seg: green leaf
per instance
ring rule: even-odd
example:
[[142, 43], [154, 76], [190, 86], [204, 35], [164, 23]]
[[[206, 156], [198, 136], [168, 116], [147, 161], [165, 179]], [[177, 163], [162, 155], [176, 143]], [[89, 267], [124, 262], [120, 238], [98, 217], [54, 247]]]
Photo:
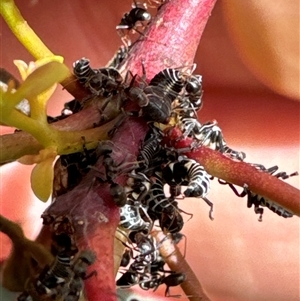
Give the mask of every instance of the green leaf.
[[33, 169], [31, 175], [31, 187], [34, 193], [41, 201], [46, 202], [49, 198], [51, 194], [53, 185], [54, 172], [53, 168], [53, 164], [55, 157], [50, 157], [37, 164]]

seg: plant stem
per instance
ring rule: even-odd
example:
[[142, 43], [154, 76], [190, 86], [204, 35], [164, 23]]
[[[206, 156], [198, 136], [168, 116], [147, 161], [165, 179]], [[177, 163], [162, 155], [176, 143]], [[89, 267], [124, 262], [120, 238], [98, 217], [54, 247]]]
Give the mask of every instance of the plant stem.
[[160, 253], [171, 270], [179, 273], [183, 271], [186, 277], [186, 279], [181, 286], [190, 301], [210, 301], [211, 299], [207, 296], [202, 287], [199, 281], [191, 268], [186, 261], [176, 245], [170, 237], [166, 237], [161, 231], [154, 231], [151, 233], [155, 238], [158, 245], [163, 241], [159, 249]]
[[31, 28], [23, 17], [15, 4], [13, 0], [1, 0], [0, 4], [1, 14], [11, 30], [18, 39], [22, 44], [35, 59], [41, 59], [50, 56], [55, 56], [40, 39]]
[[279, 204], [292, 212], [296, 215], [300, 217], [300, 191], [296, 188], [281, 180], [265, 172], [261, 172], [254, 167], [244, 162], [236, 162], [218, 152], [212, 150], [204, 147], [201, 147], [193, 151], [186, 153], [187, 156], [196, 160], [202, 165], [209, 174], [230, 183], [238, 185], [242, 187], [247, 183], [248, 189]]
[[210, 15], [217, 0], [172, 0], [165, 3], [159, 10], [156, 16], [152, 19], [151, 24], [137, 42], [133, 45], [128, 57], [122, 66], [120, 70], [129, 70], [134, 74], [142, 74], [142, 69], [141, 62], [144, 61], [148, 79], [150, 79], [160, 71], [166, 68], [187, 67], [191, 67], [194, 61], [195, 54], [203, 32]]
[[165, 144], [176, 149], [190, 149], [183, 154], [195, 160], [201, 164], [209, 174], [225, 181], [242, 187], [246, 184], [248, 189], [256, 194], [257, 194], [273, 201], [287, 209], [297, 216], [300, 216], [300, 191], [296, 188], [268, 173], [260, 171], [247, 162], [235, 161], [219, 152], [206, 147], [199, 147], [192, 149], [192, 144], [197, 143], [192, 137], [183, 138], [182, 131], [177, 127], [165, 129], [166, 137], [164, 143]]

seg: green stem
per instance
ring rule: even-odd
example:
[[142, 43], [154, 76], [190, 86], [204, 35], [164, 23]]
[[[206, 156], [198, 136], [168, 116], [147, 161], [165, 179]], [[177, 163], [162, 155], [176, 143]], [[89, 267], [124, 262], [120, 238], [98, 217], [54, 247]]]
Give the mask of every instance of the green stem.
[[15, 4], [13, 0], [0, 0], [0, 10], [1, 14], [13, 33], [22, 44], [32, 55], [35, 59], [39, 59], [54, 55], [41, 40], [32, 29], [28, 24], [21, 14], [19, 10]]
[[[100, 140], [108, 139], [108, 133], [119, 121], [119, 116], [111, 121], [101, 126], [91, 129], [75, 131], [63, 131], [55, 129], [53, 125], [51, 125], [51, 132], [55, 131], [59, 133], [57, 139], [57, 143], [61, 143], [57, 146], [57, 151], [60, 155], [65, 154], [82, 151], [82, 136], [85, 140], [85, 145], [87, 149], [95, 148]], [[15, 132], [17, 133], [0, 136], [0, 164], [11, 162], [16, 160], [25, 155], [33, 155], [38, 153], [45, 146], [39, 141], [38, 141], [26, 132]], [[47, 131], [42, 133], [40, 129], [37, 129], [39, 136], [46, 136]], [[18, 143], [22, 140], [22, 144]], [[23, 116], [30, 118], [24, 115]]]
[[37, 125], [38, 127], [37, 121], [28, 116], [14, 108], [9, 112], [8, 111], [10, 110], [4, 110], [5, 108], [3, 107], [4, 114], [6, 115], [3, 121], [4, 121], [5, 125], [13, 127], [17, 127], [16, 128], [27, 132], [35, 136], [33, 132], [41, 129], [36, 129]]

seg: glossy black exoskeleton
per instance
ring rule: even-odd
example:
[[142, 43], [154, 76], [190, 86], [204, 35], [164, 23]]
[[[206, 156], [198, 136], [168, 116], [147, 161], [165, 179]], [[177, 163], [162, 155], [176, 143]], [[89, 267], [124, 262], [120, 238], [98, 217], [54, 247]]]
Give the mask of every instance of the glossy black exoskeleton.
[[131, 41], [127, 34], [130, 30], [133, 30], [137, 32], [142, 35], [144, 34], [136, 28], [139, 26], [143, 26], [144, 21], [145, 22], [149, 22], [151, 18], [151, 14], [147, 11], [146, 7], [138, 7], [136, 2], [134, 0], [134, 5], [130, 12], [125, 13], [120, 22], [116, 27], [117, 31], [119, 34], [123, 42], [127, 48], [131, 46]]
[[183, 158], [177, 161], [168, 163], [162, 170], [162, 175], [166, 182], [170, 185], [185, 185], [188, 187], [184, 192], [185, 196], [190, 197], [202, 197], [206, 196], [209, 191], [210, 185], [210, 181], [209, 176], [204, 169], [199, 163], [194, 160], [187, 158]]
[[166, 286], [165, 296], [168, 297], [166, 296], [170, 297], [170, 287], [179, 285], [183, 283], [186, 279], [186, 275], [183, 273], [173, 273], [165, 277], [161, 280], [161, 284], [165, 284]]
[[138, 276], [136, 272], [128, 270], [116, 281], [116, 285], [119, 287], [130, 287], [138, 283]]
[[202, 93], [203, 95], [202, 86], [202, 76], [200, 75], [193, 75], [189, 77], [188, 76], [185, 88], [185, 93], [184, 97], [186, 97], [190, 103], [193, 109], [193, 110], [197, 111], [200, 110], [203, 104], [202, 101]]
[[131, 257], [131, 250], [129, 249], [125, 249], [124, 254], [123, 252], [122, 258], [120, 264], [121, 267], [125, 267], [130, 263]]
[[199, 144], [221, 152], [222, 153], [226, 154], [232, 158], [241, 161], [245, 160], [246, 154], [243, 152], [236, 151], [227, 146], [226, 142], [223, 135], [221, 128], [218, 126], [216, 121], [212, 121], [214, 122], [208, 122], [203, 124], [194, 134], [194, 138], [199, 141]]
[[159, 223], [162, 230], [167, 231], [171, 233], [177, 233], [181, 231], [184, 225], [184, 221], [182, 216], [180, 212], [177, 207], [177, 202], [172, 201], [172, 206], [171, 206], [163, 210], [159, 219]]

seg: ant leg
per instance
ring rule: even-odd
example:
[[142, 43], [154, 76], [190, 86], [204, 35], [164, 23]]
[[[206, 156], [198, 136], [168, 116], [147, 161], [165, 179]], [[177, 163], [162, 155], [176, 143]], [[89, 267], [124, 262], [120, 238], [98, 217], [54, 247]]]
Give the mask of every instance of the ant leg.
[[127, 51], [129, 50], [132, 44], [131, 40], [127, 34], [123, 34], [123, 37], [122, 35], [121, 39]]
[[248, 195], [247, 202], [247, 207], [250, 208], [254, 205], [254, 212], [259, 215], [258, 221], [261, 222], [262, 222], [262, 218], [264, 211], [264, 209], [260, 207], [260, 200], [258, 200], [255, 196], [254, 198], [251, 192], [248, 188], [248, 185], [246, 184], [244, 184], [244, 190], [247, 195]]
[[115, 133], [117, 130], [125, 120], [127, 118], [127, 114], [123, 111], [122, 110], [122, 114], [117, 117], [118, 119], [112, 128], [108, 132], [108, 137], [111, 138], [112, 138]]
[[213, 215], [213, 203], [206, 198], [207, 197], [202, 197], [203, 200], [210, 206], [209, 217], [211, 220], [214, 220]]
[[236, 188], [233, 184], [222, 180], [223, 179], [218, 179], [218, 182], [222, 185], [228, 185], [232, 190], [235, 194], [235, 195], [239, 197], [243, 197], [247, 195], [247, 191], [245, 191], [245, 187], [241, 193], [238, 192]]

